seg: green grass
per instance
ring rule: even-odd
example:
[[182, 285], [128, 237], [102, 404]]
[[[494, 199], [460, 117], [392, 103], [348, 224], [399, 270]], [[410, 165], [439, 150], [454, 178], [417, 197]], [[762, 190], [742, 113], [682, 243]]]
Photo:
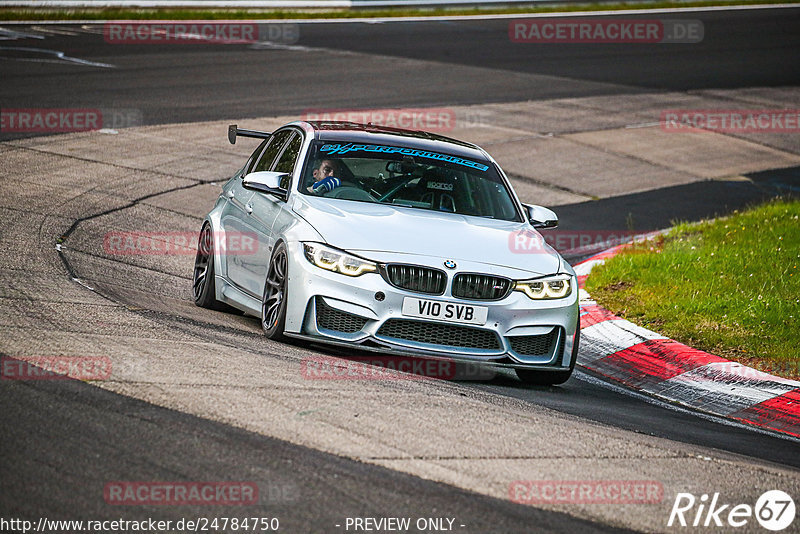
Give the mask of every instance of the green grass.
[[[655, 1], [634, 2], [549, 5], [477, 8], [397, 8], [375, 9], [297, 9], [293, 10], [247, 9], [234, 10], [230, 9], [183, 8], [143, 9], [125, 8], [37, 8], [31, 9], [11, 8], [0, 8], [0, 21], [110, 20], [272, 20], [325, 18], [390, 17], [498, 14], [521, 14], [584, 11], [598, 11], [628, 9], [653, 9], [657, 8], [755, 5], [768, 4], [770, 0], [748, 0], [730, 1], [726, 0], [670, 1], [655, 0]], [[800, 0], [788, 0], [779, 3], [800, 3]]]
[[782, 376], [797, 377], [800, 355], [800, 200], [777, 199], [752, 209], [723, 218], [691, 224], [679, 224], [666, 235], [653, 242], [633, 247], [595, 268], [587, 280], [587, 290], [597, 302], [620, 316], [691, 346]]

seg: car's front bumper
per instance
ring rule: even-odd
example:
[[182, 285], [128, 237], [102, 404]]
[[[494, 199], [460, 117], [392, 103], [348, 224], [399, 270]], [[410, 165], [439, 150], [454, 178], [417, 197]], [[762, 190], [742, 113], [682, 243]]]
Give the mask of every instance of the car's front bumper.
[[[395, 354], [432, 356], [464, 361], [481, 361], [501, 366], [556, 371], [567, 370], [572, 367], [573, 345], [579, 318], [577, 280], [572, 277], [573, 291], [564, 299], [536, 301], [517, 291], [498, 301], [465, 300], [453, 297], [450, 292], [452, 277], [459, 272], [487, 272], [487, 265], [459, 261], [459, 268], [449, 273], [444, 295], [427, 295], [400, 289], [390, 284], [378, 273], [368, 273], [355, 278], [327, 271], [312, 264], [304, 257], [301, 243], [290, 243], [289, 263], [288, 304], [286, 322], [286, 335], [338, 345]], [[487, 307], [488, 315], [485, 325], [468, 325], [403, 316], [402, 311], [404, 297], [413, 297], [438, 301]], [[407, 257], [404, 262], [433, 267], [431, 257]], [[382, 301], [375, 297], [380, 293], [384, 294]]]

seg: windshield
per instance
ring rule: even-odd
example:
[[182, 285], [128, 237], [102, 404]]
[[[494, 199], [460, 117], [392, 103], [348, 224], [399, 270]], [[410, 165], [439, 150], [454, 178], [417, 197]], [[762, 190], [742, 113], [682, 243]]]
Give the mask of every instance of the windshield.
[[490, 162], [470, 160], [451, 155], [416, 149], [379, 145], [315, 142], [312, 146], [300, 186], [302, 194], [393, 205], [519, 222], [519, 216], [510, 192]]

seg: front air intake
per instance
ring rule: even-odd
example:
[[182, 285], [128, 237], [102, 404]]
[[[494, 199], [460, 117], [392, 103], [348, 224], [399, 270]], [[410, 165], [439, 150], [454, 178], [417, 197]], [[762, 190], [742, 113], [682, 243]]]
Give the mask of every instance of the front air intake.
[[440, 270], [422, 266], [401, 264], [387, 264], [384, 271], [386, 280], [392, 285], [398, 288], [414, 292], [427, 294], [438, 295], [443, 294], [446, 286], [447, 276], [444, 272]]
[[455, 276], [452, 286], [452, 293], [454, 297], [466, 299], [481, 300], [499, 300], [505, 298], [512, 289], [512, 281], [506, 278], [483, 274], [462, 273]]

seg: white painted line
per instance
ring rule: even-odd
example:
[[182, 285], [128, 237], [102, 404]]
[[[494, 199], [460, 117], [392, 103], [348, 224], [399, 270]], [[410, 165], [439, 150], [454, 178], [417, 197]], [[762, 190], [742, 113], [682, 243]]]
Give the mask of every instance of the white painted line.
[[627, 125], [626, 124], [625, 129], [629, 129], [648, 128], [658, 126], [662, 123], [657, 121], [658, 122], [652, 122], [633, 124]]
[[45, 37], [41, 35], [16, 31], [1, 27], [0, 28], [0, 40], [6, 40], [29, 39], [44, 39]]
[[320, 49], [299, 45], [294, 45], [278, 43], [267, 41], [261, 41], [250, 44], [247, 48], [257, 50], [286, 50], [310, 52], [320, 50]]
[[49, 59], [25, 57], [6, 57], [0, 56], [0, 59], [8, 60], [34, 62], [47, 63], [60, 63], [64, 62], [81, 65], [104, 68], [116, 68], [116, 65], [90, 61], [65, 55], [63, 51], [24, 47], [12, 47], [0, 46], [0, 51], [8, 50], [15, 51], [28, 52], [53, 56], [55, 59]]
[[80, 28], [81, 33], [89, 34], [102, 35], [104, 34], [104, 28], [100, 25], [82, 24]]
[[77, 278], [73, 277], [72, 280], [82, 286], [91, 291], [95, 291], [95, 289], [86, 283], [81, 280]]
[[78, 35], [78, 32], [63, 29], [53, 28], [48, 28], [41, 25], [35, 25], [30, 28], [35, 31], [57, 35], [75, 36]]

